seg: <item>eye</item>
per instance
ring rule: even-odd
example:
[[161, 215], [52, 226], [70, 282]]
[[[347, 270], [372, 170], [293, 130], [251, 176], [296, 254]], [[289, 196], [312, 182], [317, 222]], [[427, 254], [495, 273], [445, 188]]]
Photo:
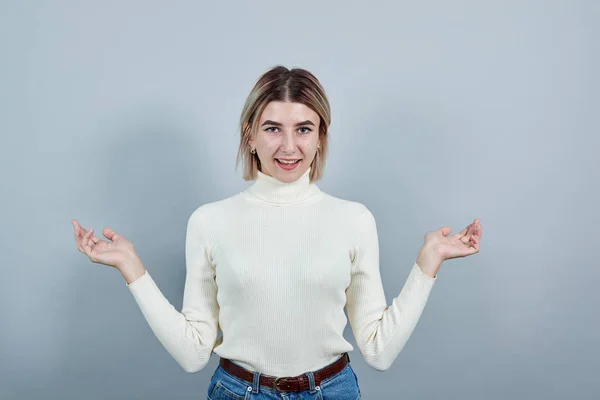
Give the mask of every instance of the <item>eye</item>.
[[312, 131], [313, 130], [307, 127], [303, 127], [299, 128], [300, 130], [305, 129], [307, 130], [304, 132], [300, 132], [303, 133], [308, 133]]
[[268, 127], [264, 130], [270, 132], [275, 132], [270, 130], [272, 129], [279, 129], [276, 127]]

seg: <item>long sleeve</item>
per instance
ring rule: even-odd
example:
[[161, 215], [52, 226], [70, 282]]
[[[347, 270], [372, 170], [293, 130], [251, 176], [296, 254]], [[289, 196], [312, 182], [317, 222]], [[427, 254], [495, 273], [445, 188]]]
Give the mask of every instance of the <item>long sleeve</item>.
[[185, 246], [186, 274], [182, 311], [178, 312], [164, 296], [148, 272], [127, 285], [134, 297], [149, 325], [160, 342], [186, 372], [193, 373], [202, 369], [208, 362], [217, 338], [219, 307], [217, 301], [217, 287], [215, 281], [215, 270], [211, 261], [210, 246], [205, 234], [200, 213], [197, 209], [188, 220]]
[[436, 278], [424, 274], [416, 262], [412, 267], [405, 283], [399, 295], [393, 299], [392, 305], [388, 307], [381, 278], [379, 263], [379, 247], [376, 223], [372, 213], [365, 207], [358, 224], [358, 243], [356, 247], [352, 264], [351, 282], [346, 291], [347, 301], [346, 306], [350, 323], [357, 345], [367, 364], [378, 370], [385, 370], [389, 368], [404, 346], [412, 333], [423, 311]]

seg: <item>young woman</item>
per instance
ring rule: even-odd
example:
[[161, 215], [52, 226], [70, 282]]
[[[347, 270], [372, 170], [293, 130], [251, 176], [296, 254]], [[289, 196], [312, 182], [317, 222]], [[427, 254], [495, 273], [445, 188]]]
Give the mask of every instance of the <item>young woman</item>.
[[93, 262], [113, 266], [120, 271], [149, 325], [161, 343], [186, 372], [193, 373], [205, 368], [213, 351], [220, 356], [220, 362], [213, 374], [208, 390], [208, 399], [360, 399], [360, 388], [348, 356], [354, 347], [342, 337], [346, 323], [345, 306], [357, 346], [367, 364], [378, 370], [388, 369], [404, 346], [420, 318], [442, 262], [449, 259], [478, 253], [481, 228], [478, 218], [459, 233], [451, 235], [449, 226], [428, 233], [400, 293], [388, 307], [380, 275], [378, 239], [375, 218], [365, 205], [326, 194], [315, 183], [323, 174], [328, 146], [328, 128], [330, 124], [330, 105], [320, 82], [309, 71], [276, 66], [261, 76], [248, 97], [241, 115], [238, 160], [244, 164], [243, 179], [254, 181], [247, 189], [230, 197], [198, 207], [188, 219], [185, 248], [186, 276], [182, 310], [178, 312], [163, 295], [137, 255], [131, 242], [110, 228], [101, 231], [108, 241], [97, 238], [73, 220], [77, 248]]

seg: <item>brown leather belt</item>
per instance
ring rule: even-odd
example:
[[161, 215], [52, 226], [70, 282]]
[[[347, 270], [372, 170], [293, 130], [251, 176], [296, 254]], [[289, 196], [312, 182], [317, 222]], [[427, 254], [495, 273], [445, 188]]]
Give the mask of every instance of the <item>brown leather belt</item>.
[[[308, 376], [304, 374], [294, 377], [277, 377], [261, 374], [259, 380], [259, 385], [269, 387], [281, 392], [295, 392], [309, 390], [309, 383]], [[348, 353], [344, 353], [337, 361], [323, 368], [313, 372], [315, 384], [318, 387], [323, 380], [339, 372], [348, 364], [349, 360]], [[225, 371], [234, 376], [244, 380], [252, 386], [254, 373], [234, 363], [228, 359], [221, 357], [219, 364]]]

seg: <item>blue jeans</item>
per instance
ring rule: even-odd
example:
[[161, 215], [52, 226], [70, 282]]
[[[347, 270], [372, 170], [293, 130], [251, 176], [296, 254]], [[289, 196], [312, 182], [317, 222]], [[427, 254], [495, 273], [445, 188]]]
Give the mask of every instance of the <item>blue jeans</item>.
[[296, 392], [280, 392], [271, 387], [258, 385], [259, 373], [254, 371], [254, 380], [252, 384], [228, 373], [219, 365], [211, 378], [208, 390], [208, 400], [246, 400], [253, 399], [260, 400], [264, 399], [275, 400], [303, 400], [307, 399], [316, 400], [361, 400], [361, 395], [357, 377], [349, 362], [341, 371], [323, 380], [319, 386], [315, 386], [313, 371], [306, 372], [305, 374], [310, 384], [307, 390]]

